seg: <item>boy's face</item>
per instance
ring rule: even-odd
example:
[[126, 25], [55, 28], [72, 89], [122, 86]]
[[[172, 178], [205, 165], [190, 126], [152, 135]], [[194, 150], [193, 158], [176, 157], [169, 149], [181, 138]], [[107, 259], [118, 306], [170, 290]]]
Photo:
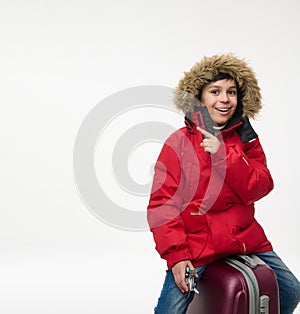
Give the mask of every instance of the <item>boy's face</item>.
[[231, 80], [224, 79], [218, 81], [209, 83], [204, 86], [202, 90], [201, 99], [202, 104], [207, 107], [209, 113], [213, 121], [220, 126], [226, 124], [233, 115], [237, 107], [238, 100], [237, 99], [237, 89], [235, 81]]

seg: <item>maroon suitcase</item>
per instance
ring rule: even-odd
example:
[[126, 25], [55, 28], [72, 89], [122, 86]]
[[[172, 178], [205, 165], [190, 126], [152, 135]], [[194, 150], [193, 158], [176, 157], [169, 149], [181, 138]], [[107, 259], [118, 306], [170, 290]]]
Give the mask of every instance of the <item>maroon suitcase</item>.
[[200, 294], [195, 294], [194, 298], [188, 309], [187, 314], [279, 314], [279, 294], [276, 276], [273, 270], [255, 255], [247, 256], [243, 256], [239, 255], [211, 263], [206, 269], [197, 285], [197, 289]]

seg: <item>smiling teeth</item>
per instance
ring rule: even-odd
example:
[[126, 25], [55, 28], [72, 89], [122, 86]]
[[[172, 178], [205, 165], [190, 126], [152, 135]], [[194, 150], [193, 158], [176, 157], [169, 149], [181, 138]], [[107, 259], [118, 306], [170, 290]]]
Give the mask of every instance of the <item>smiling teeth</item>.
[[225, 109], [219, 108], [218, 110], [222, 112], [226, 112], [230, 109]]

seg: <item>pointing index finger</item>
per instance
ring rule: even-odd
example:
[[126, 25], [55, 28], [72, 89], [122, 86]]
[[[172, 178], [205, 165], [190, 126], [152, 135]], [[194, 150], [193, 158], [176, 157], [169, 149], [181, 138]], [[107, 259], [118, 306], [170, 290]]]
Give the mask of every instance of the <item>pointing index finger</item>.
[[198, 126], [197, 129], [197, 130], [203, 134], [206, 138], [214, 138], [214, 135], [213, 135], [207, 131], [203, 129]]

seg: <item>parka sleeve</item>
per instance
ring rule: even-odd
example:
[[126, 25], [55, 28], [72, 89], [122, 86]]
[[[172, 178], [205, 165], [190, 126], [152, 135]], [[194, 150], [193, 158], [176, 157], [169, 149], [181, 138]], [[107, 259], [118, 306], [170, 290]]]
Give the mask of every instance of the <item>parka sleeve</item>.
[[[213, 166], [218, 168], [217, 169], [221, 172], [225, 173], [225, 179], [244, 204], [250, 204], [260, 199], [269, 193], [274, 187], [273, 181], [270, 173], [267, 167], [265, 154], [260, 143], [259, 138], [257, 138], [249, 142], [245, 143], [243, 149], [241, 146], [232, 144], [233, 145], [223, 146], [223, 153], [217, 152], [213, 158]], [[220, 170], [225, 168], [226, 170]]]
[[175, 147], [179, 145], [174, 140], [172, 136], [164, 145], [156, 163], [154, 170], [154, 175], [152, 189], [149, 202], [147, 209], [147, 214], [148, 222], [156, 244], [156, 249], [162, 258], [166, 260], [169, 269], [175, 264], [180, 261], [190, 259], [190, 251], [188, 245], [183, 221], [180, 214], [182, 209], [182, 195], [183, 177], [181, 173], [180, 157], [177, 149]]

